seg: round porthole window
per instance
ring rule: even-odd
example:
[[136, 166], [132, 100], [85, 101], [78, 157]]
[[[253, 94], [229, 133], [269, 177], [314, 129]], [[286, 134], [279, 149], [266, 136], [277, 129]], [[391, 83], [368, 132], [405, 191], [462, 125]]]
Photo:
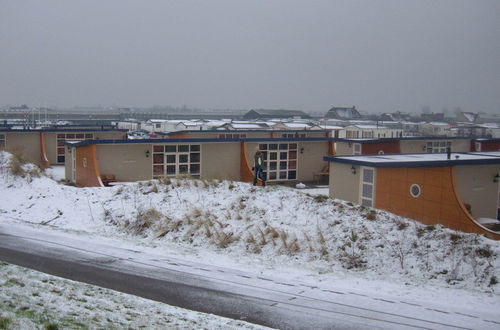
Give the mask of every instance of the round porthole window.
[[410, 188], [410, 194], [414, 197], [416, 198], [420, 196], [421, 192], [421, 189], [419, 185], [417, 184], [412, 184]]
[[383, 150], [379, 150], [378, 153], [379, 155], [383, 155], [384, 153], [384, 151]]

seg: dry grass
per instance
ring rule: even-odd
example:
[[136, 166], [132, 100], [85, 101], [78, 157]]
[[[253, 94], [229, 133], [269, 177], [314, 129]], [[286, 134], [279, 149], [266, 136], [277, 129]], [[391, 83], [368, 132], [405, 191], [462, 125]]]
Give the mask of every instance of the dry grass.
[[215, 231], [214, 240], [215, 244], [220, 248], [225, 248], [229, 246], [231, 244], [239, 240], [239, 238], [232, 233], [234, 232], [229, 232], [227, 233], [223, 231]]

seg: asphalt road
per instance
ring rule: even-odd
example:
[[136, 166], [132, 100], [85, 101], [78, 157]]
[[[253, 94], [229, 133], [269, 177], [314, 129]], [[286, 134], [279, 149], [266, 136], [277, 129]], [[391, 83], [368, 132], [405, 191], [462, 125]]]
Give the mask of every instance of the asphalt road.
[[162, 255], [148, 253], [107, 244], [98, 243], [72, 236], [45, 232], [41, 235], [35, 228], [11, 228], [0, 224], [0, 260], [70, 279], [100, 286], [189, 309], [223, 316], [281, 329], [499, 329], [500, 318], [489, 315], [470, 315], [437, 306], [422, 306], [417, 303], [369, 296], [352, 291], [337, 291], [307, 283], [287, 282], [277, 278], [262, 277], [253, 273], [186, 261]]

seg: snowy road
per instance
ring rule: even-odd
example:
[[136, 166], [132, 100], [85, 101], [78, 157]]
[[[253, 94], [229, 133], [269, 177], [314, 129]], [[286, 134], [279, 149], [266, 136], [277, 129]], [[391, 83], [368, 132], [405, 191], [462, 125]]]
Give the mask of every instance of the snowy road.
[[361, 292], [322, 286], [312, 283], [291, 282], [275, 277], [264, 277], [254, 273], [197, 263], [120, 246], [101, 242], [97, 239], [91, 241], [72, 234], [43, 231], [26, 226], [14, 226], [0, 225], [0, 260], [67, 278], [93, 284], [198, 311], [216, 314], [282, 329], [400, 329], [404, 328], [433, 329], [499, 329], [500, 317], [496, 311], [481, 310], [473, 314], [456, 309], [450, 310], [445, 306], [426, 304], [383, 296], [366, 295]]

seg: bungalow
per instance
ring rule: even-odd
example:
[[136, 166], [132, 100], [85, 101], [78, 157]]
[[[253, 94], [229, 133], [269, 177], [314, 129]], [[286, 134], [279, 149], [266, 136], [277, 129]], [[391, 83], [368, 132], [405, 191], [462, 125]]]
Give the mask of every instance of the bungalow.
[[384, 126], [374, 125], [369, 125], [357, 124], [345, 127], [345, 136], [342, 137], [349, 139], [356, 138], [393, 138], [402, 137], [403, 133], [403, 130], [399, 128], [389, 128]]
[[107, 140], [122, 139], [127, 139], [127, 129], [100, 128], [85, 126], [78, 128], [76, 125], [69, 128], [63, 127], [56, 127], [48, 129], [0, 129], [0, 148], [13, 152], [17, 152], [21, 154], [30, 161], [43, 166], [50, 166], [50, 164], [64, 164], [65, 160], [65, 150], [64, 143], [67, 141], [81, 141], [87, 139], [103, 139]]
[[326, 155], [333, 155], [333, 142], [328, 137], [314, 138], [229, 138], [225, 139], [215, 138], [179, 138], [144, 140], [90, 140], [73, 143], [66, 143], [66, 155], [71, 161], [66, 162], [66, 179], [78, 186], [103, 186], [103, 180], [110, 177], [117, 181], [130, 181], [149, 180], [154, 178], [171, 177], [186, 175], [197, 178], [208, 179], [215, 178], [249, 182], [253, 180], [252, 164], [256, 146], [263, 152], [267, 165], [266, 173], [269, 182], [313, 181], [327, 164], [322, 157]]
[[340, 139], [336, 140], [335, 145], [336, 155], [359, 155], [382, 154], [394, 154], [417, 153], [442, 153], [446, 152], [449, 146], [453, 152], [467, 152], [471, 151], [471, 138], [425, 137], [409, 137], [407, 138], [364, 139]]
[[500, 152], [482, 153], [420, 154], [324, 157], [330, 164], [329, 192], [331, 197], [342, 199], [370, 207], [383, 209], [402, 216], [412, 218], [429, 225], [438, 224], [457, 230], [484, 234], [493, 239], [500, 239], [500, 217], [499, 192]]
[[473, 150], [476, 151], [481, 152], [494, 151], [500, 151], [500, 139], [496, 138], [498, 139], [477, 139], [473, 140]]

